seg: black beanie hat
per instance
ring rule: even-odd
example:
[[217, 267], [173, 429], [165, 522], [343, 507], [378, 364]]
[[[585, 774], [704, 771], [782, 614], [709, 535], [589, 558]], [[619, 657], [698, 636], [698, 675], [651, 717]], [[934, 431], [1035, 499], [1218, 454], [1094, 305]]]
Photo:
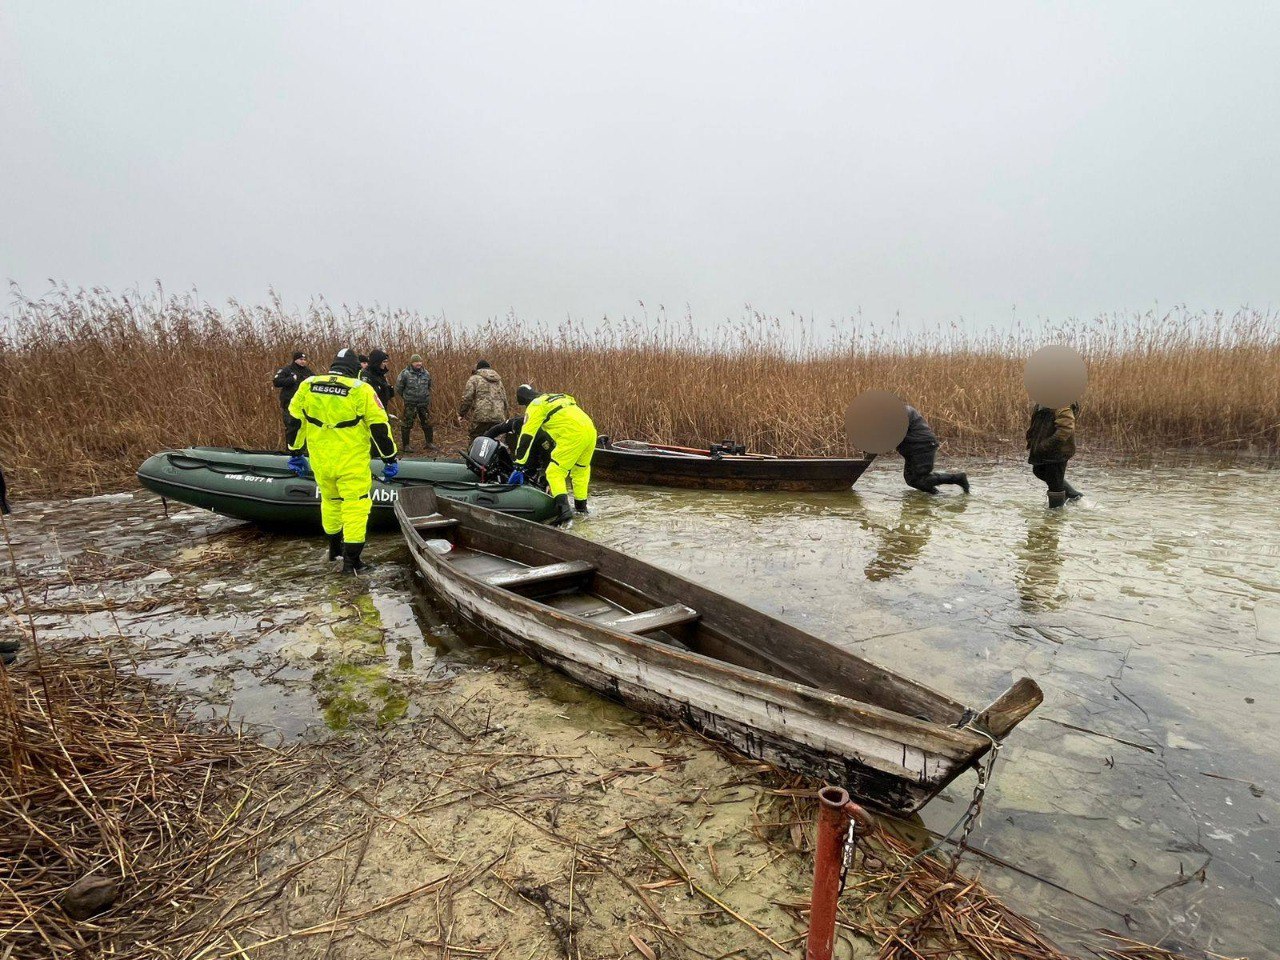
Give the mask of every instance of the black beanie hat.
[[351, 377], [358, 375], [360, 371], [360, 361], [358, 355], [352, 348], [344, 347], [338, 352], [330, 366], [330, 372]]
[[303, 359], [306, 355], [305, 351], [294, 351], [292, 359], [294, 360]]
[[481, 359], [476, 363], [475, 370], [486, 369], [491, 369], [490, 363], [485, 359]]

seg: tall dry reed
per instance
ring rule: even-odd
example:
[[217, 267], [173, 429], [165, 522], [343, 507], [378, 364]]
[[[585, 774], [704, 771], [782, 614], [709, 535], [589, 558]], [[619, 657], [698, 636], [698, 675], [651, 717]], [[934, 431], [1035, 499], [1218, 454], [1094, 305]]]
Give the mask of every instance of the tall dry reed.
[[604, 434], [696, 445], [729, 437], [765, 453], [845, 454], [843, 409], [864, 388], [889, 389], [924, 411], [952, 454], [1021, 456], [1028, 404], [1022, 381], [1023, 362], [1043, 342], [1070, 342], [1088, 359], [1091, 377], [1080, 426], [1081, 450], [1122, 454], [1174, 448], [1207, 448], [1275, 454], [1280, 448], [1280, 318], [1269, 312], [1197, 314], [1185, 310], [1072, 324], [1047, 331], [969, 334], [955, 328], [913, 337], [855, 322], [819, 335], [811, 326], [754, 315], [705, 332], [663, 316], [591, 326], [530, 324], [513, 317], [472, 329], [404, 310], [313, 302], [305, 311], [288, 310], [281, 302], [216, 308], [190, 295], [169, 296], [159, 289], [148, 293], [63, 289], [34, 301], [17, 295], [0, 338], [0, 458], [19, 497], [97, 492], [126, 486], [140, 460], [161, 448], [197, 444], [279, 447], [279, 412], [270, 377], [295, 348], [306, 349], [320, 371], [340, 345], [387, 349], [398, 371], [412, 352], [423, 352], [436, 383], [435, 419], [447, 423], [476, 360], [484, 356], [504, 376], [511, 394], [520, 381], [575, 394]]

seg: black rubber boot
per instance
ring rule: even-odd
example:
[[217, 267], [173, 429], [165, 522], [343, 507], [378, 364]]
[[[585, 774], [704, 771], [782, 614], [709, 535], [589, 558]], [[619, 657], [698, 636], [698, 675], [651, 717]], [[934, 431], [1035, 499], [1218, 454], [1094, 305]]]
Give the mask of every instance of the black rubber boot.
[[1048, 491], [1048, 504], [1051, 509], [1055, 509], [1063, 507], [1067, 498], [1067, 493], [1064, 491]]
[[7, 666], [13, 664], [17, 658], [20, 647], [20, 640], [0, 640], [0, 661]]
[[341, 532], [328, 535], [328, 561], [332, 562], [343, 557], [343, 546], [344, 544], [343, 535]]
[[361, 560], [361, 554], [366, 544], [362, 543], [351, 544], [347, 543], [344, 548], [342, 574], [351, 575], [365, 573], [373, 569], [373, 564]]
[[1082, 498], [1083, 494], [1075, 488], [1068, 482], [1064, 481], [1065, 492], [1068, 499], [1074, 501]]
[[572, 522], [574, 515], [573, 510], [571, 506], [568, 494], [562, 494], [555, 497], [555, 505], [557, 509], [557, 514], [552, 523], [553, 526], [561, 526]]
[[430, 449], [435, 449], [434, 438], [434, 430], [433, 426], [424, 426], [425, 443], [427, 448]]
[[966, 473], [960, 472], [954, 473], [946, 474], [943, 482], [959, 486], [966, 495], [970, 492], [970, 485]]
[[574, 504], [575, 512], [581, 516], [585, 516], [589, 514], [588, 501], [584, 499], [575, 499]]

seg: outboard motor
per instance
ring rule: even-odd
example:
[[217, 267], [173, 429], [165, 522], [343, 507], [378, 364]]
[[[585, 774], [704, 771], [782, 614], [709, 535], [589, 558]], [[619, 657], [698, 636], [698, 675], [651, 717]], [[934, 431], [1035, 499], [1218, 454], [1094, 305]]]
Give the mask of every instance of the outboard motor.
[[510, 456], [505, 447], [495, 439], [480, 435], [473, 440], [468, 452], [464, 457], [468, 467], [482, 482], [501, 482], [510, 471], [509, 462]]
[[746, 453], [745, 445], [729, 440], [725, 440], [720, 443], [711, 445], [709, 449], [710, 456], [714, 459], [720, 459], [725, 455], [741, 455]]

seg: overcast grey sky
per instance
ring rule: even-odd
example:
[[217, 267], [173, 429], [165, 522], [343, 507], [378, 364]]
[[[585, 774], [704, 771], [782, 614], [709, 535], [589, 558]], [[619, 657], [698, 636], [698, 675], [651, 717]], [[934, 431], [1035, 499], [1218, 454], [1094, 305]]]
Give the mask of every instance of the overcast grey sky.
[[0, 2], [0, 274], [38, 295], [51, 278], [77, 285], [196, 287], [205, 298], [262, 301], [272, 285], [289, 301], [380, 302], [473, 321], [507, 312], [550, 321], [637, 313], [637, 300], [710, 322], [754, 308], [833, 321], [861, 312], [867, 319], [1007, 325], [1010, 316], [1064, 318], [1182, 303], [1198, 308], [1280, 305], [1280, 3], [871, 4], [729, 3], [348, 3]]

